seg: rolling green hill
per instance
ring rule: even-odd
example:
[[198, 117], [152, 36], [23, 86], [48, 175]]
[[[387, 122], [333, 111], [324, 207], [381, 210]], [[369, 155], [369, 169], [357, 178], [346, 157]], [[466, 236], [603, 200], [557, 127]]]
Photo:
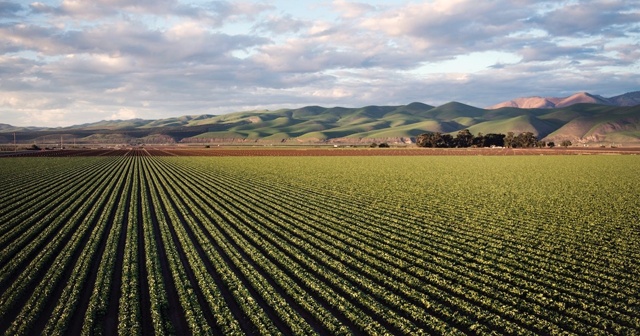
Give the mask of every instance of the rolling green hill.
[[134, 119], [130, 120], [112, 120], [61, 128], [15, 127], [0, 123], [0, 141], [7, 143], [12, 141], [14, 131], [20, 144], [59, 142], [62, 136], [64, 142], [91, 143], [119, 142], [136, 143], [199, 143], [232, 141], [255, 142], [366, 142], [370, 141], [409, 142], [422, 133], [437, 132], [454, 134], [467, 127], [473, 134], [482, 133], [532, 132], [540, 139], [551, 141], [570, 140], [575, 143], [605, 143], [609, 142], [640, 143], [640, 106], [626, 107], [590, 104], [580, 104], [554, 109], [504, 107], [496, 109], [483, 109], [456, 102], [451, 102], [437, 107], [421, 103], [396, 106], [370, 106], [355, 108], [310, 106], [293, 109], [243, 111], [222, 115], [195, 115], [153, 120]]

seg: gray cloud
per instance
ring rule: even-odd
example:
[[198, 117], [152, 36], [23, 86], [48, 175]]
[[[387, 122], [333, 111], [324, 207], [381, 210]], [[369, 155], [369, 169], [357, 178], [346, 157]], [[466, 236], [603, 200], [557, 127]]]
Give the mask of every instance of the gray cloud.
[[527, 29], [526, 24], [523, 20], [530, 12], [530, 8], [511, 5], [504, 1], [478, 2], [466, 0], [464, 4], [449, 2], [424, 3], [409, 5], [399, 9], [394, 9], [364, 20], [362, 24], [369, 29], [380, 30], [390, 35], [413, 40], [413, 47], [421, 50], [427, 55], [434, 57], [461, 54], [473, 51], [492, 49], [497, 46], [504, 47], [495, 41], [515, 32]]
[[310, 27], [308, 26], [311, 24], [303, 20], [295, 19], [292, 15], [288, 15], [280, 16], [272, 16], [264, 20], [257, 23], [253, 26], [253, 31], [258, 32], [267, 32], [275, 34], [284, 34], [299, 33], [302, 29]]
[[599, 52], [598, 48], [587, 46], [560, 46], [554, 43], [543, 41], [537, 41], [537, 43], [525, 46], [517, 52], [523, 57], [522, 62], [546, 61], [553, 60], [565, 60], [569, 59], [574, 60], [582, 60], [591, 58]]
[[554, 36], [591, 36], [595, 35], [614, 36], [626, 36], [625, 26], [635, 26], [636, 32], [640, 21], [640, 10], [637, 3], [630, 1], [622, 1], [618, 0], [608, 1], [604, 1], [600, 0], [570, 4], [533, 17], [529, 20]]
[[11, 2], [4, 1], [0, 1], [0, 19], [3, 18], [13, 18], [17, 17], [20, 12], [24, 11], [24, 7], [22, 5]]

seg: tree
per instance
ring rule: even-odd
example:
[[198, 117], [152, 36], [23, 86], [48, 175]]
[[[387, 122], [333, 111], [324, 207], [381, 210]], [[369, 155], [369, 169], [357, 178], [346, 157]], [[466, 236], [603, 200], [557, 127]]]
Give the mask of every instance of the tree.
[[477, 136], [473, 138], [472, 145], [472, 146], [479, 147], [481, 148], [485, 146], [485, 137], [480, 131]]
[[526, 132], [524, 133], [523, 134], [523, 139], [522, 141], [523, 147], [527, 147], [527, 148], [531, 147], [535, 147], [538, 142], [538, 140], [536, 136], [531, 132]]
[[572, 142], [569, 140], [563, 140], [560, 145], [566, 148], [572, 145]]
[[433, 133], [426, 133], [419, 135], [416, 140], [416, 144], [420, 147], [441, 148], [446, 148], [454, 146], [454, 139], [451, 135], [447, 134], [443, 134], [439, 132]]
[[426, 133], [422, 133], [424, 134], [420, 134], [416, 139], [416, 145], [419, 147], [432, 147], [428, 145], [431, 143], [430, 142], [430, 134]]
[[505, 146], [505, 139], [506, 135], [502, 134], [489, 133], [484, 136], [484, 146], [486, 147], [490, 147], [494, 146], [497, 147], [501, 147]]
[[548, 141], [547, 146], [551, 148], [555, 147], [555, 143], [553, 142], [549, 142]]
[[532, 132], [522, 132], [514, 138], [512, 144], [511, 142], [511, 147], [515, 147], [528, 148], [533, 147], [535, 146], [537, 142], [537, 138], [535, 136]]
[[382, 143], [377, 146], [380, 148], [390, 148], [390, 145], [386, 143]]
[[513, 147], [514, 143], [515, 135], [514, 137], [514, 132], [508, 132], [504, 139], [504, 146], [508, 148], [509, 148]]
[[431, 139], [430, 137], [431, 146], [429, 147], [442, 147], [443, 142], [442, 135], [440, 132], [436, 132], [431, 134]]
[[443, 134], [442, 133], [440, 142], [439, 142], [437, 147], [442, 148], [448, 148], [455, 147], [455, 140], [452, 135], [447, 134]]
[[473, 136], [468, 129], [463, 129], [457, 133], [457, 135], [455, 139], [455, 143], [456, 147], [471, 147], [473, 143], [474, 136]]
[[434, 148], [441, 137], [441, 133], [435, 132], [437, 133], [426, 133], [422, 134], [418, 137], [416, 142], [418, 146], [423, 147]]
[[369, 147], [372, 148], [377, 148], [378, 146], [378, 144], [374, 142], [375, 143], [371, 143]]

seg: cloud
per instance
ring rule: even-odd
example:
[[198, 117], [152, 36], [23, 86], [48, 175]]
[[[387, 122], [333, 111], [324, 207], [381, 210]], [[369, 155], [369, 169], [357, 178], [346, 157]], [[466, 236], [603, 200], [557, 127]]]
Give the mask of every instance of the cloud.
[[39, 95], [38, 97], [18, 91], [13, 92], [0, 92], [0, 109], [9, 112], [2, 112], [12, 116], [17, 124], [22, 125], [49, 125], [56, 126], [69, 124], [69, 120], [65, 120], [68, 115], [68, 110], [73, 100], [57, 96]]
[[178, 2], [178, 0], [65, 0], [59, 5], [48, 5], [41, 2], [35, 2], [29, 5], [32, 11], [39, 14], [48, 14], [66, 23], [70, 19], [74, 19], [78, 23], [86, 23], [86, 20], [98, 20], [103, 21], [112, 18], [146, 16], [156, 16], [156, 19], [164, 19], [171, 17], [189, 18], [194, 20], [198, 20], [213, 27], [219, 27], [230, 21], [251, 19], [263, 12], [274, 8], [268, 4], [238, 1], [211, 1], [200, 4]]
[[636, 2], [635, 7], [632, 1], [604, 0], [590, 1], [586, 3], [582, 2], [569, 4], [541, 14], [533, 17], [529, 21], [544, 29], [554, 36], [588, 36], [601, 35], [613, 37], [614, 36], [624, 36], [628, 35], [622, 28], [629, 25], [635, 25], [637, 31], [640, 20], [640, 12]]
[[627, 1], [602, 1], [571, 3], [555, 3], [553, 9], [549, 10], [547, 4], [535, 1], [487, 1], [481, 2], [469, 0], [443, 1], [438, 0], [430, 2], [413, 3], [400, 7], [393, 8], [372, 16], [362, 19], [360, 25], [369, 30], [382, 32], [397, 41], [406, 40], [432, 62], [472, 52], [494, 50], [517, 52], [523, 50], [522, 42], [525, 37], [528, 44], [555, 44], [559, 51], [547, 54], [561, 55], [568, 51], [566, 46], [561, 45], [558, 39], [568, 37], [578, 37], [595, 39], [599, 37], [619, 37], [638, 36], [640, 17], [640, 9]]
[[236, 1], [232, 2], [226, 1], [213, 1], [203, 7], [223, 17], [234, 18], [246, 18], [251, 19], [262, 13], [275, 8], [270, 5], [262, 3], [258, 3], [242, 1]]
[[8, 42], [4, 45], [5, 51], [28, 50], [51, 56], [84, 54], [97, 56], [107, 55], [114, 62], [123, 57], [130, 57], [132, 65], [160, 66], [175, 62], [201, 62], [205, 63], [218, 62], [225, 58], [229, 58], [231, 52], [250, 48], [267, 43], [268, 39], [246, 35], [232, 36], [211, 31], [198, 22], [191, 21], [183, 22], [170, 27], [164, 31], [152, 30], [140, 23], [129, 21], [120, 21], [94, 26], [84, 30], [63, 30], [53, 27], [48, 28], [22, 24], [0, 28], [0, 31]]
[[112, 114], [109, 120], [124, 120], [133, 119], [137, 118], [137, 113], [135, 110], [127, 108], [120, 108], [116, 113]]
[[0, 1], [0, 18], [13, 18], [17, 17], [20, 12], [24, 11], [24, 7], [22, 5], [11, 2], [4, 1]]
[[366, 3], [360, 2], [352, 2], [344, 0], [334, 0], [332, 4], [335, 11], [339, 13], [343, 18], [350, 19], [364, 16], [365, 15], [376, 10], [375, 6]]
[[124, 11], [132, 13], [159, 14], [164, 14], [169, 13], [178, 3], [174, 0], [63, 0], [59, 6], [51, 6], [37, 1], [29, 6], [37, 13], [47, 13], [59, 16], [78, 19], [91, 19], [102, 18], [116, 15]]
[[300, 32], [303, 29], [309, 27], [310, 23], [303, 20], [296, 19], [291, 15], [280, 15], [278, 16], [271, 16], [262, 21], [258, 22], [253, 27], [253, 31], [260, 32], [267, 32], [275, 34], [291, 34]]
[[426, 53], [434, 55], [448, 55], [464, 53], [471, 51], [480, 51], [495, 47], [493, 40], [523, 29], [525, 24], [522, 19], [531, 10], [527, 8], [511, 5], [504, 1], [479, 2], [475, 1], [460, 0], [456, 1], [438, 1], [413, 4], [390, 10], [363, 20], [362, 26], [368, 29], [381, 31], [393, 37], [409, 39], [415, 47]]
[[640, 43], [624, 43], [620, 44], [611, 46], [605, 46], [604, 52], [608, 52], [613, 53], [610, 59], [612, 64], [620, 66], [631, 66], [637, 63], [640, 58]]
[[594, 47], [584, 46], [560, 46], [554, 43], [539, 41], [537, 43], [525, 46], [516, 53], [520, 54], [523, 57], [521, 62], [547, 61], [564, 59], [579, 60], [592, 58], [596, 54], [598, 53], [598, 49]]

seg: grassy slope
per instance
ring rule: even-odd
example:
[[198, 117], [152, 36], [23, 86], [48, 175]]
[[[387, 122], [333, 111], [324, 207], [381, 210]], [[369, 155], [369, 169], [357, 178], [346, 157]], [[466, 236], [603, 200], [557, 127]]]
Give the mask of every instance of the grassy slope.
[[[294, 109], [244, 111], [217, 116], [204, 114], [154, 120], [103, 121], [96, 123], [58, 129], [47, 129], [47, 135], [53, 136], [63, 133], [86, 132], [75, 137], [91, 141], [92, 130], [104, 130], [115, 133], [122, 133], [141, 138], [156, 133], [162, 133], [180, 140], [184, 137], [211, 138], [286, 139], [297, 138], [304, 140], [322, 140], [345, 137], [358, 138], [384, 138], [413, 137], [426, 132], [456, 133], [467, 127], [473, 134], [484, 133], [531, 132], [547, 139], [596, 137], [605, 138], [608, 134], [639, 141], [636, 131], [640, 130], [640, 107], [617, 107], [588, 104], [578, 104], [559, 109], [531, 109], [505, 108], [486, 110], [455, 102], [451, 102], [437, 107], [419, 103], [397, 106], [370, 106], [355, 108], [310, 106]], [[137, 130], [133, 135], [130, 130]]]
[[523, 132], [530, 132], [540, 137], [544, 137], [553, 131], [555, 128], [553, 123], [545, 120], [541, 120], [535, 117], [528, 115], [523, 115], [506, 119], [502, 119], [487, 121], [469, 127], [469, 130], [474, 134], [481, 132], [485, 134], [490, 133], [501, 133], [505, 134], [509, 132], [513, 132], [517, 134]]
[[584, 138], [589, 137], [609, 140], [607, 136], [618, 133], [617, 137], [621, 137], [623, 133], [625, 138], [637, 141], [640, 139], [637, 135], [636, 131], [640, 131], [640, 106], [636, 107], [629, 107], [621, 108], [581, 104], [573, 107], [572, 111], [560, 111], [556, 112], [555, 116], [563, 116], [567, 119], [569, 119], [568, 115], [574, 118], [569, 120], [563, 125], [550, 134], [548, 138]]

